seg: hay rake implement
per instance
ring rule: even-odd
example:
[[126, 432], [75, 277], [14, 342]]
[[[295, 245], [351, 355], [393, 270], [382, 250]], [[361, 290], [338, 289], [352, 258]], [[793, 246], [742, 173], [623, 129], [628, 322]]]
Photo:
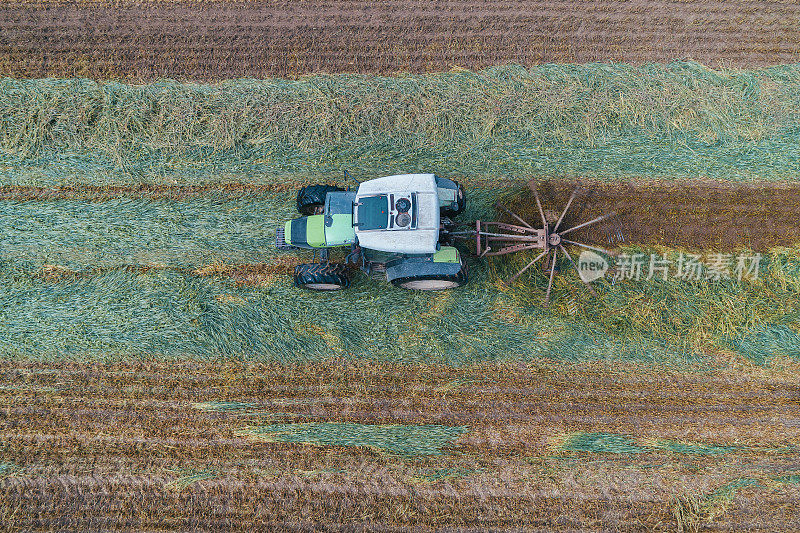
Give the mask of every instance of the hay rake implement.
[[[549, 303], [560, 252], [568, 259], [590, 292], [595, 293], [567, 248], [571, 246], [607, 254], [611, 253], [600, 247], [575, 240], [575, 232], [611, 218], [615, 213], [605, 214], [582, 223], [572, 223], [577, 217], [573, 206], [581, 187], [573, 191], [560, 215], [545, 211], [535, 186], [531, 185], [542, 227], [535, 227], [503, 205], [495, 206], [512, 218], [511, 222], [477, 220], [458, 232], [453, 218], [464, 212], [466, 199], [463, 187], [455, 181], [432, 174], [404, 174], [382, 177], [360, 182], [357, 191], [324, 184], [308, 185], [298, 191], [297, 208], [302, 217], [289, 220], [275, 230], [275, 247], [281, 250], [311, 250], [314, 262], [297, 265], [294, 274], [296, 287], [320, 291], [339, 290], [349, 287], [351, 273], [356, 267], [371, 277], [386, 280], [398, 287], [411, 290], [444, 290], [459, 287], [468, 282], [468, 266], [462, 254], [453, 244], [454, 239], [475, 239], [477, 257], [505, 255], [518, 252], [539, 251], [534, 258], [506, 282], [511, 284], [543, 258], [542, 270], [549, 271], [549, 281], [544, 299], [545, 307]], [[589, 258], [581, 257], [578, 261], [589, 266], [602, 265], [592, 273], [603, 275], [608, 265], [602, 257]], [[330, 253], [335, 248], [350, 248], [343, 262], [331, 262]], [[609, 235], [609, 243], [621, 240], [621, 232]]]
[[[506, 213], [518, 223], [475, 221], [475, 230], [454, 232], [449, 235], [458, 238], [475, 238], [477, 256], [499, 256], [531, 250], [541, 250], [534, 258], [505, 282], [511, 284], [536, 263], [544, 259], [545, 270], [549, 270], [549, 279], [544, 301], [545, 308], [549, 303], [556, 269], [556, 261], [560, 252], [566, 257], [592, 295], [598, 295], [588, 282], [581, 276], [578, 266], [565, 245], [569, 245], [609, 255], [613, 253], [603, 248], [570, 239], [573, 232], [604, 221], [616, 215], [613, 211], [587, 221], [567, 227], [565, 220], [568, 213], [581, 188], [574, 189], [557, 221], [549, 224], [536, 189], [531, 187], [541, 220], [541, 227], [537, 228], [501, 204], [494, 205], [497, 209]], [[621, 232], [615, 231], [609, 241], [622, 240]]]

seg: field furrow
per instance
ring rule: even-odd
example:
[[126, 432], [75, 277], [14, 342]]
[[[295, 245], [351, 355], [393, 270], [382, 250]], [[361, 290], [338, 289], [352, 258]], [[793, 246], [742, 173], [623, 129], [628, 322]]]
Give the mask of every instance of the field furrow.
[[285, 76], [322, 72], [389, 73], [399, 71], [424, 72], [445, 70], [455, 66], [473, 69], [504, 63], [574, 62], [608, 61], [638, 63], [689, 58], [713, 65], [748, 67], [796, 62], [800, 53], [798, 22], [800, 8], [792, 2], [760, 2], [757, 8], [750, 2], [598, 2], [567, 0], [541, 2], [409, 1], [371, 3], [359, 1], [330, 2], [318, 0], [306, 2], [164, 1], [130, 2], [40, 2], [13, 0], [0, 7], [0, 74], [21, 77], [80, 76], [139, 80], [166, 77], [185, 79]]
[[[746, 376], [728, 371], [660, 374], [638, 366], [499, 366], [462, 369], [430, 366], [330, 364], [279, 366], [192, 363], [95, 365], [6, 363], [0, 366], [0, 438], [4, 444], [0, 496], [3, 508], [13, 510], [12, 523], [23, 529], [73, 528], [142, 529], [192, 528], [210, 530], [227, 523], [274, 524], [294, 521], [299, 513], [320, 525], [337, 529], [338, 520], [367, 519], [367, 530], [416, 526], [537, 527], [568, 530], [603, 523], [606, 527], [674, 529], [672, 509], [679, 497], [704, 497], [738, 478], [756, 480], [726, 501], [720, 517], [706, 522], [711, 530], [736, 522], [763, 528], [772, 519], [791, 527], [794, 519], [782, 509], [797, 502], [797, 490], [786, 480], [800, 468], [796, 445], [800, 424], [786, 424], [779, 433], [751, 423], [751, 409], [719, 409], [719, 405], [762, 402], [773, 420], [800, 420], [800, 394], [794, 373], [767, 371]], [[467, 431], [436, 455], [401, 456], [365, 445], [335, 441], [319, 446], [264, 441], [247, 434], [248, 429], [278, 423], [286, 429], [308, 425], [362, 424], [372, 428], [459, 426]], [[702, 412], [702, 421], [675, 420], [675, 411]], [[577, 393], [587, 405], [585, 409], [569, 409]], [[630, 410], [629, 395], [639, 394], [641, 409]], [[757, 511], [746, 504], [754, 495], [761, 499]], [[44, 387], [58, 387], [54, 393], [41, 395]], [[437, 413], [443, 408], [453, 415], [444, 419]], [[413, 405], [414, 418], [402, 415]]]

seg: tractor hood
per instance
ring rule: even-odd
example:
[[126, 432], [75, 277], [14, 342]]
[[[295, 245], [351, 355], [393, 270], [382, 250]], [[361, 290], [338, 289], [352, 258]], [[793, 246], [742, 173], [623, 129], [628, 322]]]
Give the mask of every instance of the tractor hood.
[[427, 254], [436, 252], [439, 234], [440, 214], [436, 179], [433, 174], [408, 174], [384, 177], [364, 182], [358, 187], [354, 210], [354, 219], [355, 231], [359, 244], [363, 248], [381, 251], [411, 254]]

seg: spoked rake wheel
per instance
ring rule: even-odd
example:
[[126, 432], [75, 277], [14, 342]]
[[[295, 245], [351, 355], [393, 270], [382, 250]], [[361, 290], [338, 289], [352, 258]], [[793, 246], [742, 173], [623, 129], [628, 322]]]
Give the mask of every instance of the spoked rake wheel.
[[549, 281], [544, 299], [545, 308], [549, 304], [559, 252], [566, 257], [592, 295], [597, 296], [596, 292], [586, 280], [581, 276], [581, 272], [566, 245], [609, 255], [613, 254], [604, 248], [571, 239], [577, 230], [583, 229], [613, 217], [617, 213], [611, 212], [581, 223], [568, 226], [564, 220], [581, 188], [575, 188], [556, 222], [551, 226], [546, 217], [539, 195], [535, 189], [532, 189], [541, 221], [541, 227], [535, 227], [518, 215], [502, 205], [495, 206], [510, 216], [520, 224], [477, 221], [475, 235], [478, 256], [498, 256], [530, 250], [542, 250], [531, 261], [505, 282], [510, 285], [530, 268], [543, 259], [547, 261]]

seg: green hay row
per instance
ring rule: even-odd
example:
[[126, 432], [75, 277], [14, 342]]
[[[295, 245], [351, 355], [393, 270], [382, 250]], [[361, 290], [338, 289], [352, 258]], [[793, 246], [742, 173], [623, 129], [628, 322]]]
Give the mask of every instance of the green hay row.
[[702, 502], [701, 507], [707, 520], [711, 520], [725, 513], [727, 509], [740, 490], [747, 487], [760, 488], [764, 487], [759, 479], [745, 477], [733, 480], [718, 488], [706, 496]]
[[[197, 268], [215, 263], [246, 264], [271, 262], [282, 258], [302, 256], [298, 253], [277, 252], [274, 245], [275, 229], [287, 220], [300, 216], [295, 207], [295, 191], [237, 195], [214, 193], [179, 201], [162, 199], [136, 199], [124, 198], [95, 202], [83, 200], [0, 201], [0, 259], [54, 265], [74, 270], [130, 266], [147, 266]], [[463, 220], [495, 218], [492, 205], [497, 199], [497, 188], [479, 187], [470, 189], [468, 210], [462, 216]]]
[[212, 479], [219, 477], [219, 473], [215, 470], [209, 469], [199, 471], [180, 469], [175, 472], [185, 474], [166, 484], [166, 488], [174, 489], [178, 491], [182, 491], [197, 482], [205, 480]]
[[713, 70], [691, 61], [637, 66], [618, 64], [499, 66], [476, 72], [463, 71], [389, 77], [354, 75], [317, 75], [297, 79], [235, 80], [214, 84], [181, 83], [165, 80], [142, 86], [82, 79], [0, 80], [0, 184], [50, 185], [65, 184], [212, 183], [236, 181], [266, 184], [287, 176], [339, 176], [344, 168], [364, 178], [395, 172], [423, 170], [440, 174], [495, 179], [499, 176], [688, 177], [707, 177], [737, 180], [794, 178], [800, 155], [800, 66], [788, 65], [755, 70]]
[[658, 440], [653, 446], [653, 448], [664, 450], [677, 454], [696, 455], [721, 455], [743, 451], [752, 451], [748, 448], [743, 446], [729, 446], [708, 444], [696, 443], [689, 443], [671, 440]]
[[251, 410], [257, 408], [257, 404], [239, 402], [219, 401], [209, 401], [207, 402], [192, 403], [192, 408], [205, 411], [216, 412], [234, 412]]
[[302, 424], [275, 424], [248, 428], [237, 432], [237, 434], [252, 436], [267, 442], [274, 442], [308, 444], [322, 446], [363, 446], [387, 453], [407, 457], [442, 454], [441, 448], [449, 445], [468, 430], [467, 426], [452, 427], [437, 425], [370, 425], [350, 423], [306, 423]]
[[789, 474], [791, 475], [780, 476], [775, 478], [775, 481], [779, 482], [779, 483], [795, 485], [800, 485], [800, 474]]
[[[284, 419], [294, 417], [293, 413], [257, 410], [262, 406], [253, 403], [222, 401], [207, 401], [192, 404], [192, 408], [199, 410], [210, 412], [217, 412], [241, 416], [252, 417], [262, 417], [272, 419]], [[300, 399], [294, 402], [287, 399], [283, 401], [270, 400], [279, 405], [290, 405], [310, 402], [306, 399]]]
[[724, 514], [740, 490], [749, 487], [762, 490], [772, 487], [776, 484], [795, 484], [800, 482], [800, 476], [794, 475], [777, 476], [741, 477], [728, 482], [708, 493], [697, 495], [684, 495], [676, 499], [673, 508], [673, 514], [678, 521], [679, 525], [688, 525], [690, 530], [700, 530], [702, 523], [710, 521]]
[[[42, 280], [16, 265], [0, 262], [0, 351], [6, 359], [111, 360], [137, 358], [193, 358], [292, 362], [313, 361], [334, 357], [413, 363], [422, 361], [461, 365], [484, 361], [557, 359], [576, 361], [601, 359], [676, 362], [685, 361], [687, 356], [652, 338], [636, 338], [636, 344], [571, 319], [556, 317], [537, 306], [519, 310], [525, 319], [514, 325], [511, 336], [508, 322], [494, 313], [497, 305], [513, 305], [510, 296], [490, 283], [485, 272], [475, 269], [473, 283], [450, 294], [410, 292], [360, 276], [349, 290], [339, 293], [317, 293], [295, 289], [288, 276], [269, 286], [237, 286], [223, 279], [199, 278], [179, 271], [153, 270], [142, 273], [126, 269], [112, 270], [89, 276], [53, 282]], [[398, 309], [409, 319], [397, 320]], [[383, 342], [386, 338], [398, 339], [392, 343]]]
[[730, 340], [731, 347], [758, 364], [762, 364], [771, 357], [779, 355], [800, 359], [800, 333], [784, 324], [768, 324], [763, 326], [758, 326], [747, 332], [740, 337]]
[[264, 196], [231, 198], [208, 196], [182, 201], [135, 199], [116, 199], [100, 202], [73, 200], [31, 201], [0, 201], [0, 257], [17, 261], [32, 261], [41, 264], [51, 264], [77, 270], [101, 267], [140, 266], [201, 267], [217, 262], [229, 264], [263, 263], [274, 259], [277, 255], [274, 245], [275, 228], [283, 221], [296, 217], [292, 193], [275, 193]]
[[563, 441], [555, 448], [560, 451], [623, 454], [631, 454], [664, 451], [676, 454], [697, 455], [721, 455], [740, 452], [749, 452], [782, 451], [788, 453], [796, 453], [795, 449], [762, 447], [732, 446], [685, 442], [666, 439], [657, 439], [653, 441], [641, 441], [625, 435], [597, 432], [584, 432], [578, 431], [565, 436]]
[[0, 479], [9, 476], [13, 475], [21, 470], [20, 466], [12, 462], [5, 461], [0, 463]]
[[638, 445], [632, 438], [622, 435], [603, 433], [596, 433], [576, 432], [568, 436], [556, 449], [562, 451], [623, 454], [642, 453], [649, 451], [646, 447]]
[[[762, 365], [775, 355], [798, 356], [791, 351], [748, 352], [754, 333], [765, 323], [781, 323], [788, 339], [791, 326], [797, 327], [797, 278], [789, 280], [783, 270], [767, 268], [761, 282], [702, 286], [655, 281], [597, 286], [602, 295], [598, 300], [585, 300], [575, 315], [562, 309], [567, 294], [585, 290], [574, 274], [557, 278], [554, 304], [549, 312], [540, 307], [546, 279], [539, 273], [510, 290], [495, 283], [491, 270], [473, 262], [471, 285], [447, 294], [414, 293], [392, 287], [388, 283], [357, 277], [349, 291], [325, 294], [297, 290], [286, 275], [265, 286], [237, 286], [225, 278], [199, 278], [185, 272], [166, 269], [138, 272], [120, 268], [55, 282], [36, 278], [36, 265], [0, 261], [0, 347], [6, 358], [111, 359], [138, 357], [175, 358], [185, 357], [291, 361], [318, 360], [330, 357], [364, 358], [400, 362], [431, 361], [457, 365], [496, 360], [633, 360], [684, 364], [693, 361], [706, 350], [727, 347]], [[396, 309], [403, 309], [409, 320], [396, 320]], [[386, 338], [400, 339], [395, 343], [380, 342]]]
[[[547, 279], [533, 268], [511, 289], [497, 283], [528, 262], [525, 254], [495, 261], [471, 260], [471, 283], [463, 289], [441, 294], [411, 293], [358, 275], [351, 290], [330, 294], [314, 294], [293, 288], [289, 276], [278, 276], [264, 286], [236, 287], [225, 277], [198, 278], [184, 270], [219, 261], [234, 263], [257, 261], [275, 262], [282, 258], [271, 247], [277, 223], [293, 215], [291, 193], [269, 193], [264, 196], [235, 198], [202, 197], [183, 201], [117, 200], [95, 203], [70, 200], [39, 202], [0, 202], [0, 224], [8, 230], [0, 239], [0, 280], [5, 288], [0, 295], [0, 347], [5, 357], [60, 358], [194, 357], [292, 361], [313, 360], [334, 356], [409, 362], [431, 360], [453, 364], [505, 359], [630, 360], [688, 363], [710, 350], [731, 350], [760, 365], [777, 356], [800, 358], [798, 307], [800, 291], [800, 255], [795, 248], [783, 248], [764, 258], [759, 282], [688, 283], [658, 280], [594, 284], [601, 297], [593, 300], [567, 263], [563, 263], [565, 275], [556, 277], [554, 299], [549, 312], [540, 307]], [[491, 206], [497, 192], [484, 187], [472, 189], [466, 219], [495, 218]], [[81, 277], [66, 276], [58, 281], [37, 278], [44, 264], [84, 271]], [[176, 267], [138, 273], [131, 266]], [[310, 260], [309, 254], [293, 253], [283, 257], [296, 261]], [[396, 309], [407, 309], [409, 320], [397, 321]], [[650, 250], [626, 247], [624, 251], [649, 254]], [[383, 338], [401, 339], [388, 347]]]

